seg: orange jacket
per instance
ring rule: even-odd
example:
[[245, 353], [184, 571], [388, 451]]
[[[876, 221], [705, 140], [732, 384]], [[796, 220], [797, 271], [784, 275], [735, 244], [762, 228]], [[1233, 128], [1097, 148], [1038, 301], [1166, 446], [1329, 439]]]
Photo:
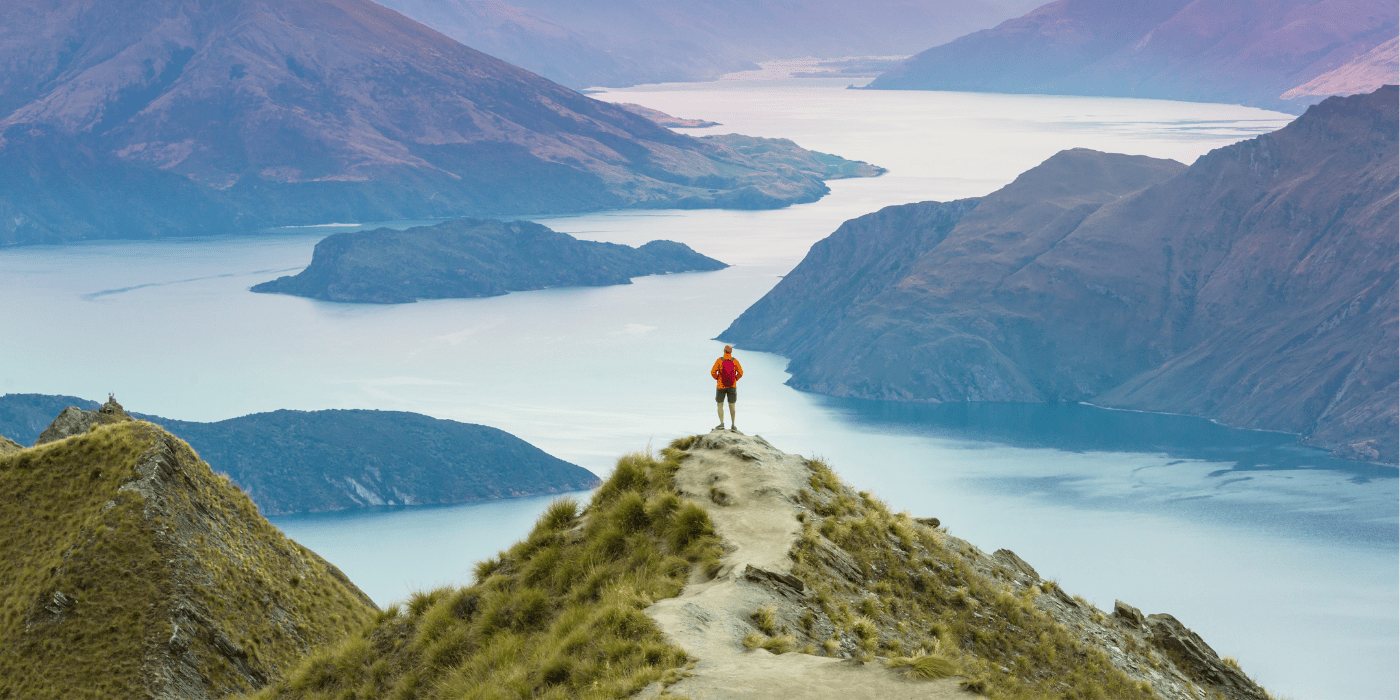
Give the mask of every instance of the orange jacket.
[[727, 354], [716, 360], [712, 367], [711, 376], [717, 380], [717, 388], [727, 388], [720, 376], [720, 371], [723, 360], [728, 359], [733, 361], [736, 372], [735, 384], [737, 384], [738, 379], [743, 377], [743, 370], [738, 360], [733, 357], [732, 354]]

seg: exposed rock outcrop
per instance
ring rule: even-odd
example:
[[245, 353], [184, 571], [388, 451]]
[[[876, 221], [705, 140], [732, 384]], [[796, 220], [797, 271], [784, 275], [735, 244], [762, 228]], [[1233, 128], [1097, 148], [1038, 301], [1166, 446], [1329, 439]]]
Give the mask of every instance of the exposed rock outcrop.
[[1286, 431], [1345, 456], [1397, 462], [1397, 238], [1397, 87], [1391, 86], [1368, 95], [1329, 99], [1277, 132], [1212, 151], [1187, 168], [1179, 163], [1077, 150], [1062, 152], [981, 200], [901, 205], [848, 221], [719, 336], [728, 343], [789, 356], [793, 387], [832, 395], [904, 401], [1086, 401], [1114, 407], [1198, 415], [1237, 427]]
[[1169, 614], [1161, 613], [1146, 617], [1146, 625], [1150, 633], [1152, 642], [1172, 655], [1179, 668], [1183, 668], [1193, 679], [1205, 685], [1220, 689], [1233, 697], [1249, 698], [1253, 700], [1269, 700], [1267, 694], [1235, 666], [1226, 663], [1194, 632], [1187, 628]]
[[86, 433], [95, 425], [104, 425], [133, 420], [113, 396], [109, 396], [108, 401], [95, 410], [87, 410], [74, 406], [66, 407], [37, 438], [35, 446]]
[[64, 409], [40, 435], [35, 442], [35, 446], [60, 440], [75, 435], [85, 434], [94, 425], [98, 422], [97, 412], [73, 407], [69, 407]]

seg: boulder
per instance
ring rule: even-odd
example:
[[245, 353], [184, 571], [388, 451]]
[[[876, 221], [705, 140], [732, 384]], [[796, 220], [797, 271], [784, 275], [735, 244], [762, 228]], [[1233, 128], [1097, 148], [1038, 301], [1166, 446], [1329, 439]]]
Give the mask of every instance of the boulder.
[[1001, 563], [1012, 570], [1027, 576], [1033, 581], [1039, 581], [1040, 577], [1031, 565], [1022, 559], [1012, 551], [1008, 549], [1000, 549], [995, 552], [993, 556], [1000, 560]]
[[77, 435], [85, 434], [92, 426], [98, 422], [98, 413], [94, 411], [88, 411], [71, 406], [64, 409], [40, 435], [36, 441], [35, 446], [41, 445]]
[[1133, 628], [1141, 628], [1145, 626], [1146, 621], [1144, 616], [1139, 609], [1127, 604], [1120, 600], [1115, 600], [1113, 616], [1125, 624]]
[[930, 517], [931, 518], [914, 518], [915, 522], [933, 529], [940, 527], [941, 523], [939, 519]]
[[777, 588], [786, 588], [801, 595], [805, 588], [805, 584], [800, 578], [787, 574], [767, 570], [750, 565], [746, 565], [743, 575], [747, 580]]

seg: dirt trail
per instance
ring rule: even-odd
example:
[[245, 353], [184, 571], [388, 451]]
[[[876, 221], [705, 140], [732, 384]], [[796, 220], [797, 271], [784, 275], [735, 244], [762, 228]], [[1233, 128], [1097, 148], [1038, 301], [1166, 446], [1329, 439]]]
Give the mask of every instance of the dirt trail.
[[[875, 663], [861, 665], [853, 661], [793, 652], [777, 656], [763, 649], [746, 650], [741, 640], [755, 629], [749, 617], [759, 606], [770, 605], [792, 617], [810, 592], [800, 593], [748, 568], [790, 575], [792, 562], [788, 554], [801, 531], [796, 497], [811, 475], [801, 457], [781, 452], [759, 437], [716, 429], [696, 442], [676, 476], [678, 489], [708, 510], [726, 551], [719, 574], [707, 582], [694, 577], [678, 597], [657, 602], [645, 611], [667, 635], [698, 661], [690, 676], [667, 688], [668, 693], [698, 700], [757, 697], [858, 699], [943, 698], [966, 700], [977, 697], [960, 689], [957, 680], [915, 681]], [[636, 697], [653, 699], [661, 694], [660, 684], [653, 684]]]

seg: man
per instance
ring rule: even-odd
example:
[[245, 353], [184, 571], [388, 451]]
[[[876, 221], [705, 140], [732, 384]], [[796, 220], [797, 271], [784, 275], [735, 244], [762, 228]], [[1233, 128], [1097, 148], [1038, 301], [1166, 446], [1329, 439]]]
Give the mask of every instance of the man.
[[744, 375], [741, 365], [732, 355], [733, 346], [725, 345], [723, 356], [716, 360], [712, 367], [711, 376], [717, 380], [716, 402], [720, 424], [714, 429], [725, 429], [723, 403], [726, 396], [729, 404], [731, 430], [738, 431], [735, 422], [735, 407], [737, 396], [736, 382]]

